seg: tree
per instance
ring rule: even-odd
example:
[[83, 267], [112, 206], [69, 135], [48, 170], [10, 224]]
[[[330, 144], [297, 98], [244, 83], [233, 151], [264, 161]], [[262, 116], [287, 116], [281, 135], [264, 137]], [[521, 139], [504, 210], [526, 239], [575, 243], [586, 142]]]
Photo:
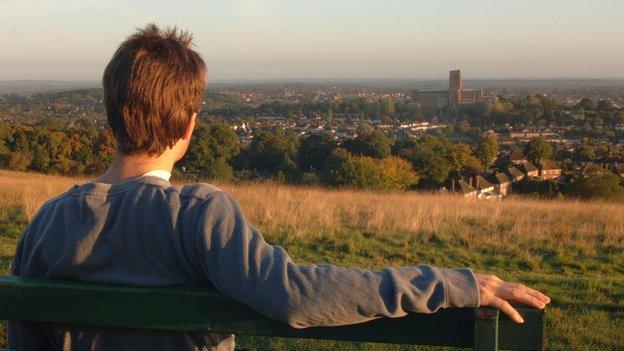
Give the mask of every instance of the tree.
[[385, 116], [394, 116], [396, 111], [395, 102], [391, 99], [385, 99], [384, 101], [383, 99], [382, 107], [380, 113]]
[[346, 149], [355, 155], [364, 156], [369, 156], [375, 158], [383, 158], [391, 155], [391, 148], [389, 139], [380, 131], [364, 131], [355, 138], [343, 141], [342, 147]]
[[216, 121], [209, 124], [199, 120], [195, 128], [193, 135], [193, 139], [185, 156], [178, 166], [186, 170], [207, 178], [222, 179], [232, 178], [233, 170], [229, 162], [240, 152], [240, 142], [239, 138], [236, 134], [228, 125]]
[[60, 174], [69, 174], [72, 167], [73, 162], [71, 158], [72, 151], [72, 147], [67, 135], [67, 133], [59, 131], [53, 131], [48, 133], [47, 146], [52, 162], [49, 171]]
[[326, 120], [329, 125], [331, 125], [333, 123], [334, 115], [333, 110], [331, 109], [329, 109], [326, 115]]
[[599, 100], [596, 106], [596, 109], [600, 111], [611, 111], [614, 109], [614, 105], [612, 101], [610, 100], [603, 99]]
[[338, 148], [332, 152], [325, 165], [323, 178], [325, 183], [332, 186], [341, 187], [346, 187], [362, 189], [372, 189], [379, 188], [381, 183], [381, 175], [377, 166], [373, 158], [365, 156], [354, 156], [344, 149]]
[[459, 112], [460, 115], [465, 116], [469, 120], [470, 124], [476, 125], [480, 125], [484, 123], [487, 112], [487, 106], [483, 103], [479, 103], [475, 104], [472, 104], [461, 108]]
[[300, 143], [298, 154], [298, 164], [302, 172], [317, 172], [322, 169], [324, 161], [333, 150], [337, 147], [337, 143], [332, 138], [331, 134], [325, 133], [320, 134], [313, 134], [302, 139]]
[[581, 145], [576, 151], [576, 159], [580, 161], [593, 161], [596, 157], [596, 155], [594, 147], [588, 144], [581, 144]]
[[242, 153], [240, 162], [241, 168], [248, 169], [254, 171], [257, 175], [270, 177], [274, 176], [279, 172], [291, 179], [297, 178], [297, 168], [293, 161], [296, 160], [298, 141], [295, 135], [291, 132], [286, 132], [280, 127], [269, 129], [262, 129], [258, 131], [250, 144]]
[[521, 194], [525, 194], [536, 195], [542, 197], [548, 198], [552, 198], [560, 195], [559, 183], [554, 180], [540, 180], [525, 178], [519, 182], [514, 184], [514, 192]]
[[323, 165], [323, 169], [321, 173], [321, 178], [323, 182], [329, 185], [337, 186], [343, 182], [340, 173], [334, 171], [339, 168], [344, 163], [348, 161], [352, 156], [347, 150], [343, 148], [337, 147], [328, 155], [324, 161]]
[[584, 98], [578, 103], [577, 107], [582, 109], [585, 110], [593, 111], [596, 110], [597, 106], [596, 102], [593, 99], [589, 98]]
[[419, 180], [419, 176], [413, 169], [409, 162], [401, 158], [392, 156], [384, 158], [379, 161], [379, 166], [382, 176], [382, 184], [381, 188], [384, 190], [406, 190], [417, 184]]
[[366, 156], [354, 156], [347, 151], [341, 148], [337, 148], [330, 155], [326, 161], [323, 173], [323, 182], [332, 186], [385, 191], [392, 190], [405, 190], [415, 185], [418, 181], [418, 176], [413, 170], [410, 163], [398, 157], [389, 157], [381, 159], [376, 159]]
[[547, 141], [542, 138], [535, 138], [527, 143], [525, 147], [524, 153], [529, 161], [535, 163], [539, 163], [545, 159], [551, 159], [553, 155], [553, 148], [551, 144]]
[[451, 161], [452, 167], [450, 172], [450, 176], [456, 179], [458, 179], [464, 176], [469, 176], [482, 173], [483, 169], [483, 165], [480, 159], [471, 154], [472, 153], [469, 145], [464, 143], [458, 143], [460, 144], [453, 145], [451, 153]]
[[600, 199], [612, 201], [624, 201], [624, 187], [622, 186], [620, 177], [614, 174], [608, 172], [603, 174], [591, 174], [587, 176], [578, 176], [573, 178], [568, 188], [568, 194], [572, 196], [588, 199]]
[[106, 128], [102, 133], [98, 133], [97, 139], [93, 147], [94, 152], [97, 156], [90, 172], [91, 173], [100, 173], [104, 171], [112, 161], [116, 152], [115, 141], [114, 137], [110, 129]]
[[482, 138], [477, 147], [476, 153], [477, 155], [485, 165], [490, 165], [495, 159], [499, 152], [499, 143], [497, 137], [493, 135], [488, 135]]
[[8, 162], [11, 155], [11, 150], [9, 146], [10, 140], [12, 137], [12, 132], [8, 125], [0, 124], [0, 167], [8, 167]]
[[450, 173], [454, 170], [453, 144], [449, 140], [442, 136], [434, 136], [430, 135], [420, 139], [413, 141], [413, 146], [408, 146], [400, 150], [397, 150], [397, 154], [411, 162], [415, 171], [421, 176], [421, 182], [418, 184], [423, 187], [436, 188], [443, 184], [449, 177]]
[[352, 188], [376, 190], [382, 187], [381, 173], [373, 158], [366, 156], [355, 156], [350, 158], [335, 171], [340, 172], [343, 183], [339, 185]]
[[29, 156], [21, 152], [15, 152], [10, 155], [8, 162], [8, 168], [14, 170], [19, 171], [26, 171], [30, 165], [32, 161]]

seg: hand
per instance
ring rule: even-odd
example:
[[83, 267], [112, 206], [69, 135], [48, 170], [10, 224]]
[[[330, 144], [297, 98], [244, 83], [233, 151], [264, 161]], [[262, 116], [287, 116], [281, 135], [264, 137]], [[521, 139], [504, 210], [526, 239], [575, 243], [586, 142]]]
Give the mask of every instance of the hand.
[[480, 296], [479, 306], [490, 306], [498, 309], [507, 315], [513, 320], [518, 323], [523, 323], [524, 321], [518, 311], [513, 308], [508, 301], [519, 302], [542, 310], [551, 301], [549, 297], [534, 289], [518, 284], [506, 282], [493, 275], [476, 274], [477, 283], [479, 288]]

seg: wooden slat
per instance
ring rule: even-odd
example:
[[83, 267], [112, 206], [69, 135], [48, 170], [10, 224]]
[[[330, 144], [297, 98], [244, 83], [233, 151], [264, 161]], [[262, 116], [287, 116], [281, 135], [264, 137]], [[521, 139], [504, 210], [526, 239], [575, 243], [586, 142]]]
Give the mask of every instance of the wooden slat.
[[[434, 314], [413, 314], [402, 318], [390, 319], [385, 318], [351, 326], [295, 329], [283, 323], [271, 320], [249, 308], [209, 287], [187, 286], [150, 288], [117, 286], [38, 278], [24, 278], [5, 276], [0, 278], [0, 319], [138, 328], [163, 330], [196, 331], [297, 338], [324, 339], [408, 344], [471, 347], [474, 339], [474, 326], [475, 316], [486, 309], [446, 309]], [[518, 325], [501, 316], [499, 330], [499, 344], [501, 348], [519, 350], [540, 350], [542, 340], [542, 312], [525, 307], [519, 309], [525, 320], [524, 325]]]
[[473, 350], [478, 351], [497, 351], [499, 348], [498, 335], [499, 317], [500, 315], [498, 310], [492, 309], [479, 309], [475, 315], [474, 332], [474, 339]]

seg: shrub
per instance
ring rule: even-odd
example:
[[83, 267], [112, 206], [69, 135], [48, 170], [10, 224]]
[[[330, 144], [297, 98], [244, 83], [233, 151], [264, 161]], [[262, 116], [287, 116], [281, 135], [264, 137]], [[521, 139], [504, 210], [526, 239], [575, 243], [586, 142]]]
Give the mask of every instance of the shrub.
[[419, 176], [412, 168], [411, 164], [407, 161], [398, 157], [387, 157], [379, 161], [380, 170], [382, 174], [383, 188], [387, 190], [407, 190], [419, 182]]
[[354, 156], [344, 149], [339, 148], [333, 151], [326, 161], [323, 176], [323, 181], [327, 184], [332, 186], [374, 190], [405, 190], [411, 187], [417, 183], [419, 178], [412, 168], [409, 162], [397, 157], [388, 157], [378, 160], [368, 156]]
[[610, 173], [606, 173], [604, 174], [593, 174], [586, 176], [578, 176], [572, 179], [567, 190], [568, 194], [572, 196], [587, 199], [602, 199], [612, 201], [624, 201], [624, 188], [621, 184], [621, 179], [617, 175]]

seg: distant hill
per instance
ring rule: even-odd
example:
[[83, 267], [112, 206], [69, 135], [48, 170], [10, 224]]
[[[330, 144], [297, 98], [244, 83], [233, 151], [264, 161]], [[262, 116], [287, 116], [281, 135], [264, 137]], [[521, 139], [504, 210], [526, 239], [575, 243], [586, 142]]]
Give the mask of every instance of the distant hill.
[[98, 81], [72, 81], [50, 80], [0, 80], [0, 94], [9, 94], [13, 93], [21, 95], [28, 95], [47, 92], [57, 92], [80, 89], [101, 87], [101, 83]]
[[[208, 87], [219, 89], [252, 88], [261, 89], [306, 89], [315, 88], [324, 89], [331, 87], [348, 90], [367, 88], [372, 89], [376, 88], [381, 89], [444, 89], [448, 87], [448, 79], [301, 79], [281, 80], [210, 80]], [[593, 88], [624, 89], [624, 79], [618, 78], [608, 79], [537, 78], [533, 79], [465, 79], [465, 85], [471, 87], [498, 90], [502, 89], [515, 90], [548, 90], [552, 89], [573, 90], [584, 90]], [[0, 95], [13, 93], [21, 95], [29, 95], [38, 93], [66, 91], [101, 87], [101, 81], [73, 81], [51, 80], [0, 80]]]

